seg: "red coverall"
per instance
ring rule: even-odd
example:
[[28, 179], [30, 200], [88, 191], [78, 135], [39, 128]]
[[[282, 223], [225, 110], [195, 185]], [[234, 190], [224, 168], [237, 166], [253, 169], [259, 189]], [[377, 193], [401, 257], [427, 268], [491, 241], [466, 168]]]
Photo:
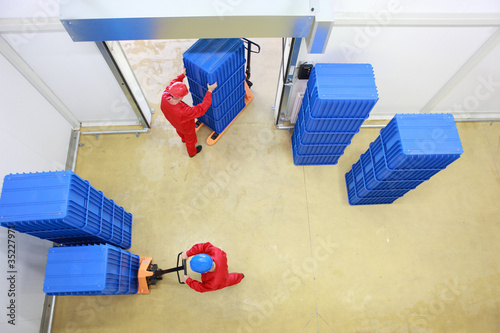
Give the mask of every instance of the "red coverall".
[[162, 94], [161, 109], [166, 118], [175, 128], [182, 141], [186, 143], [187, 151], [190, 157], [196, 155], [197, 151], [196, 147], [197, 139], [195, 128], [195, 119], [205, 114], [211, 104], [212, 98], [212, 92], [207, 91], [202, 103], [192, 107], [181, 101], [177, 104], [173, 105], [167, 101], [170, 99], [169, 90], [172, 85], [177, 82], [182, 82], [185, 76], [184, 74], [180, 74], [177, 78], [172, 81]]
[[206, 243], [200, 243], [193, 246], [190, 250], [186, 251], [186, 255], [189, 257], [202, 253], [208, 254], [216, 264], [216, 267], [214, 272], [201, 273], [201, 282], [189, 278], [185, 281], [191, 288], [199, 292], [204, 292], [213, 291], [237, 284], [243, 279], [243, 274], [239, 273], [228, 273], [228, 269], [226, 253], [208, 242]]

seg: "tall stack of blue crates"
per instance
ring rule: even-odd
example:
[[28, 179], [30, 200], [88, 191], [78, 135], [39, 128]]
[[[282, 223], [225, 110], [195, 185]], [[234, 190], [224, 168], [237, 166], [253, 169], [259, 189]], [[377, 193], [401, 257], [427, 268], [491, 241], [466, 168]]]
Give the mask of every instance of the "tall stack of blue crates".
[[136, 294], [138, 290], [138, 272], [140, 264], [140, 256], [110, 245], [89, 245], [85, 246], [55, 247], [49, 249], [43, 291], [49, 295], [117, 295]]
[[360, 127], [367, 117], [379, 99], [372, 66], [368, 64], [316, 64], [312, 69], [292, 137], [293, 160], [295, 165], [331, 165], [336, 164], [353, 137], [358, 132]]
[[132, 227], [132, 215], [109, 199], [84, 180], [71, 171], [50, 172], [19, 174], [12, 174], [5, 176], [0, 201], [0, 225], [24, 233], [60, 244], [68, 245], [89, 244], [110, 244], [123, 248], [131, 247]]
[[217, 83], [217, 87], [212, 94], [212, 104], [206, 113], [198, 119], [217, 133], [222, 133], [224, 130], [245, 107], [245, 48], [242, 39], [200, 39], [191, 46], [183, 55], [183, 60], [194, 105], [201, 103], [207, 91], [207, 84]]
[[360, 159], [345, 176], [349, 202], [352, 205], [389, 204], [424, 182], [456, 160], [461, 156], [463, 150], [454, 119], [451, 114], [397, 114], [380, 133], [376, 140], [370, 144], [369, 149], [361, 155]]

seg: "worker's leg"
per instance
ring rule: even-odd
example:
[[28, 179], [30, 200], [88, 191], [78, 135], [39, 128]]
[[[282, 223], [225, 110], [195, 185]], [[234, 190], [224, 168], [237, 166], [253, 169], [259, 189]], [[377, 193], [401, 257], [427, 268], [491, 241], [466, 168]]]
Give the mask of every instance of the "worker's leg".
[[227, 287], [240, 283], [244, 276], [240, 273], [229, 273], [226, 286]]
[[178, 130], [177, 131], [176, 129], [177, 133], [181, 139], [181, 140], [184, 144], [186, 142], [185, 139], [184, 134]]
[[197, 138], [195, 130], [193, 128], [193, 131], [189, 133], [184, 133], [184, 137], [186, 145], [186, 148], [189, 156], [191, 156], [191, 157], [197, 154], [196, 144], [197, 142]]

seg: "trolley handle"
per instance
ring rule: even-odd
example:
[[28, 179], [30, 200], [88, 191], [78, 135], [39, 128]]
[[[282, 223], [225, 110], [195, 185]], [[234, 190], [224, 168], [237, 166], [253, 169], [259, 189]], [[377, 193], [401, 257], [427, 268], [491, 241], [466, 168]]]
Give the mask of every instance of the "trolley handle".
[[185, 284], [186, 283], [182, 281], [179, 274], [180, 269], [182, 269], [183, 267], [184, 275], [187, 275], [187, 267], [186, 260], [182, 259], [182, 266], [179, 266], [179, 261], [181, 257], [182, 253], [182, 252], [178, 254], [177, 261], [177, 268], [181, 268], [177, 271], [178, 282], [181, 284]]
[[[260, 45], [246, 38], [242, 38], [246, 43], [247, 41], [247, 46], [245, 47], [248, 51], [250, 48], [250, 52], [255, 53], [260, 53], [261, 49]], [[257, 47], [258, 49], [257, 51], [253, 50], [251, 50], [251, 45], [253, 45]]]

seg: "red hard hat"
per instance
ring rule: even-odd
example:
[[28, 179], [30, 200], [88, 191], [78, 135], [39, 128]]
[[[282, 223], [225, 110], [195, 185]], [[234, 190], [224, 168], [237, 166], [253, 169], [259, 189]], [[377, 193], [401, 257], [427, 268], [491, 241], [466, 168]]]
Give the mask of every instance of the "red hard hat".
[[176, 82], [170, 87], [169, 92], [172, 96], [178, 98], [182, 98], [188, 94], [188, 90], [185, 84], [180, 82]]

